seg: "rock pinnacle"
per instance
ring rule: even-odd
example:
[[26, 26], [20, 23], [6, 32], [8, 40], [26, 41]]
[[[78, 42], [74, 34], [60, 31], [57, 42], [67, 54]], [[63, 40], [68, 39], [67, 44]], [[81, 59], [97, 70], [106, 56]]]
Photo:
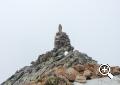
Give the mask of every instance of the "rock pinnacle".
[[56, 34], [54, 44], [54, 48], [58, 50], [58, 49], [63, 48], [67, 50], [68, 51], [73, 50], [73, 46], [72, 48], [69, 37], [66, 33], [62, 31], [62, 25], [60, 23], [58, 27], [58, 32]]
[[61, 34], [62, 31], [62, 25], [60, 23], [58, 29]]

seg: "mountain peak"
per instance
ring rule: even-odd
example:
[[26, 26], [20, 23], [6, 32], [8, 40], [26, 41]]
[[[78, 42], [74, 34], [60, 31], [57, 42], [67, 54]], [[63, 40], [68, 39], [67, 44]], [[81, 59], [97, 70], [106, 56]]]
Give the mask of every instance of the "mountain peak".
[[[96, 60], [92, 59], [92, 57], [90, 57], [86, 54], [78, 51], [79, 50], [72, 50], [74, 49], [70, 42], [69, 36], [64, 32], [62, 30], [62, 25], [60, 24], [58, 28], [59, 29], [55, 36], [54, 47], [52, 50], [38, 56], [38, 58], [36, 61], [32, 61], [30, 66], [26, 66], [21, 69], [14, 74], [4, 82], [0, 85], [72, 85], [72, 84], [74, 81], [82, 83], [85, 83], [87, 79], [88, 80], [90, 79], [104, 77], [98, 72], [97, 68], [98, 70], [99, 65]], [[111, 73], [114, 74], [120, 74], [120, 68], [118, 67], [113, 67]]]

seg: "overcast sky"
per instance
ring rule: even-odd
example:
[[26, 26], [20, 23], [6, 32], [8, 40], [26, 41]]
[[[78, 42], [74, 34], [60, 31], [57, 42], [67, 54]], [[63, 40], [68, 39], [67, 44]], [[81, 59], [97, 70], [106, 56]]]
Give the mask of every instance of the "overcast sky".
[[12, 75], [17, 70], [18, 70], [24, 66], [29, 65], [30, 65], [30, 62], [37, 59], [38, 55], [46, 52], [52, 49], [54, 45], [54, 37], [56, 32], [57, 32], [58, 25], [60, 22], [63, 26], [63, 30], [68, 33], [69, 37], [70, 35], [71, 42], [74, 47], [82, 52], [86, 53], [94, 59], [96, 59], [98, 62], [103, 64], [118, 65], [120, 66], [120, 0], [0, 0], [0, 83], [2, 82]]

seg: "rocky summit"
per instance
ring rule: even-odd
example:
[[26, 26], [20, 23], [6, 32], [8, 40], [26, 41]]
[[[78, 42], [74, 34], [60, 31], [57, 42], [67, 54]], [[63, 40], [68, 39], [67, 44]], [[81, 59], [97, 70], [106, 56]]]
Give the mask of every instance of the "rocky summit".
[[[22, 68], [22, 69], [18, 71], [4, 82], [0, 85], [73, 85], [75, 81], [76, 82], [81, 83], [86, 83], [88, 79], [89, 80], [91, 79], [104, 77], [98, 71], [98, 69], [99, 65], [96, 60], [94, 60], [86, 54], [78, 51], [79, 50], [73, 49], [75, 48], [71, 45], [69, 37], [66, 33], [62, 31], [62, 25], [60, 24], [58, 28], [58, 32], [56, 34], [54, 44], [54, 48], [50, 51], [46, 52], [45, 54], [39, 55], [37, 60], [36, 61], [32, 61], [30, 66], [26, 66]], [[113, 75], [117, 75], [120, 74], [120, 69], [117, 65], [116, 67], [111, 67], [112, 70], [111, 71]]]

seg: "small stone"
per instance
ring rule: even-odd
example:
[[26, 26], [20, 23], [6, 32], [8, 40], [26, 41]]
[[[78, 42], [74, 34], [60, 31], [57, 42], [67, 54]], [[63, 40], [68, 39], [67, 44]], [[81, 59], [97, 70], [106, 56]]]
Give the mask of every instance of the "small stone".
[[65, 51], [64, 53], [65, 57], [68, 53], [68, 51]]

